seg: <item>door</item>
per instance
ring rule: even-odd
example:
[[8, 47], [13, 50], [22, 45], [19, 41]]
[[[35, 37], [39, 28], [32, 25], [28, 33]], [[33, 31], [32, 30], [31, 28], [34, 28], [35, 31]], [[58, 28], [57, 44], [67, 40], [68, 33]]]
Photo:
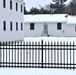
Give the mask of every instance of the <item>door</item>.
[[48, 34], [48, 25], [46, 23], [44, 26], [44, 34]]

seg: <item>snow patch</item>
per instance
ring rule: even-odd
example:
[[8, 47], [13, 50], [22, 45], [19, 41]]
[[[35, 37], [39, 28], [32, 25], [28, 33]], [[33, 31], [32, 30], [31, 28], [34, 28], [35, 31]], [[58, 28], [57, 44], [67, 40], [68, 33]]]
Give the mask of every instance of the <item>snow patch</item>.
[[67, 6], [71, 3], [69, 2], [72, 2], [72, 0], [66, 0], [68, 1], [64, 2], [64, 5]]
[[75, 42], [76, 41], [76, 37], [26, 37], [25, 36], [24, 41], [29, 42], [38, 42], [44, 40], [42, 41], [51, 42]]
[[48, 14], [38, 14], [34, 15], [25, 15], [24, 18], [24, 22], [26, 23], [35, 22], [39, 23], [37, 22], [49, 22], [53, 23], [60, 22], [65, 22], [67, 24], [76, 24], [76, 17], [71, 16], [66, 14], [52, 14], [54, 15]]

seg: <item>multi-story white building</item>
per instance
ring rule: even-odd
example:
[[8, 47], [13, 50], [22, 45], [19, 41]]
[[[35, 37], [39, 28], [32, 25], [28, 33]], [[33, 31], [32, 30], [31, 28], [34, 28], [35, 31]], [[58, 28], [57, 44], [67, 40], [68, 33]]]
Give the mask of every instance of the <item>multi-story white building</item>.
[[23, 40], [24, 32], [23, 26], [24, 18], [24, 8], [23, 10], [24, 6], [24, 1], [22, 0], [2, 0], [0, 3], [0, 41], [18, 41]]

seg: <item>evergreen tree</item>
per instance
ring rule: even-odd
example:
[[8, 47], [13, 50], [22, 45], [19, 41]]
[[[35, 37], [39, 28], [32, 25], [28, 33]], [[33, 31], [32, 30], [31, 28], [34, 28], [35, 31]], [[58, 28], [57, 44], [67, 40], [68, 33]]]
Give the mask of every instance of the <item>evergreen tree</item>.
[[66, 1], [68, 0], [51, 0], [57, 4], [62, 4]]
[[56, 9], [55, 13], [59, 13], [58, 14], [62, 13], [62, 11], [64, 6], [63, 3], [67, 0], [51, 0], [56, 4], [52, 4], [51, 2], [50, 7]]

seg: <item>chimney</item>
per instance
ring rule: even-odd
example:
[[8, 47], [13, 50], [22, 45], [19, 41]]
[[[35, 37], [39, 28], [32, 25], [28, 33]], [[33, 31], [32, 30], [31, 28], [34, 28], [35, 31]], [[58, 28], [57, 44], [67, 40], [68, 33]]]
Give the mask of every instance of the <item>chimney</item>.
[[66, 18], [68, 18], [68, 15], [65, 15]]

